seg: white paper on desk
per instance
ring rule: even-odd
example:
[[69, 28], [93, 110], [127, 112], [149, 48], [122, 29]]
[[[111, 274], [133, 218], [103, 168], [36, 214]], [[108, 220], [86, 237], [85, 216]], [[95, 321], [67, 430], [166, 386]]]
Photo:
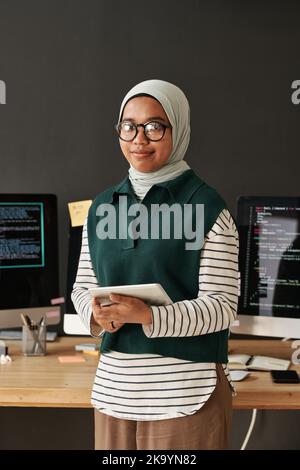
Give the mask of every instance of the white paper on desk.
[[252, 360], [251, 361], [247, 366], [248, 369], [252, 369], [265, 371], [276, 370], [287, 370], [290, 364], [289, 360], [274, 358], [276, 357], [260, 356], [253, 356]]
[[235, 369], [246, 369], [247, 367], [246, 363], [247, 364], [251, 357], [250, 355], [246, 354], [229, 354], [228, 357], [228, 366], [230, 370]]

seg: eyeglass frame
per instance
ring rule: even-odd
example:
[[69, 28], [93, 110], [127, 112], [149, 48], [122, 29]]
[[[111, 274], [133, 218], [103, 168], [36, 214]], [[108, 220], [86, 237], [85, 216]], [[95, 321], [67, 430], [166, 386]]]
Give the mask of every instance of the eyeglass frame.
[[[120, 139], [125, 142], [131, 142], [135, 139], [138, 134], [138, 129], [139, 127], [143, 127], [144, 134], [147, 140], [153, 142], [158, 142], [162, 140], [165, 134], [167, 128], [171, 128], [172, 130], [172, 125], [162, 123], [158, 121], [151, 120], [149, 121], [144, 124], [140, 123], [141, 124], [136, 124], [131, 121], [127, 120], [129, 121], [124, 120], [114, 126], [117, 132]], [[151, 123], [156, 123], [160, 124], [164, 128], [162, 136], [157, 140], [150, 139], [146, 134], [145, 131], [145, 127]], [[135, 128], [135, 134], [133, 138], [129, 140], [123, 139], [120, 135], [119, 126], [125, 122], [130, 122]]]

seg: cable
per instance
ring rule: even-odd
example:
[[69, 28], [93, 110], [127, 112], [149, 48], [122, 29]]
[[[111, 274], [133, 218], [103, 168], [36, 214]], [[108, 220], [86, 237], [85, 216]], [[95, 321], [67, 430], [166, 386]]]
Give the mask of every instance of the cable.
[[[245, 450], [254, 428], [255, 423], [257, 415], [257, 409], [253, 409], [252, 412], [252, 416], [250, 424], [246, 435], [243, 443], [240, 450]], [[284, 342], [288, 341], [292, 338], [287, 337], [286, 338], [282, 338], [281, 341]]]
[[[250, 424], [246, 435], [240, 450], [245, 450], [254, 428], [255, 423], [257, 415], [257, 409], [253, 409], [252, 412], [252, 416]], [[288, 341], [292, 338], [287, 337], [286, 338], [282, 338], [281, 341], [286, 342], [284, 341]]]
[[245, 450], [245, 449], [247, 445], [253, 430], [256, 419], [257, 413], [257, 409], [253, 409], [252, 412], [252, 416], [251, 421], [249, 427], [249, 428], [246, 435], [243, 443], [240, 450]]

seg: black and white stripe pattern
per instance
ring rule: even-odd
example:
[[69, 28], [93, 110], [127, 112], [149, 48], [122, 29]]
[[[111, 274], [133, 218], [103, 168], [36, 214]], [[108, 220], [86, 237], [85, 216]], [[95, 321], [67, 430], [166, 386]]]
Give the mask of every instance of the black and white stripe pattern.
[[[199, 410], [211, 395], [216, 385], [216, 368], [214, 363], [200, 363], [148, 354], [133, 355], [112, 351], [101, 355], [92, 393], [92, 404], [102, 412], [120, 418], [139, 420], [153, 420], [173, 418], [192, 414]], [[228, 210], [223, 209], [213, 227], [205, 239], [200, 258], [198, 298], [191, 300], [185, 300], [166, 307], [152, 306], [153, 320], [152, 325], [143, 327], [146, 336], [150, 338], [192, 336], [210, 333], [228, 328], [236, 316], [239, 287], [238, 256], [239, 245], [238, 234], [235, 224]], [[72, 294], [72, 299], [76, 309], [89, 330], [92, 311], [90, 298], [87, 288], [98, 285], [92, 266], [88, 247], [86, 223], [83, 229], [82, 247], [76, 280]], [[231, 383], [229, 373], [226, 363], [222, 367]]]
[[232, 219], [228, 211], [224, 210], [221, 214], [207, 237], [201, 253], [199, 276], [199, 290], [197, 299], [181, 301], [168, 306], [152, 307], [153, 324], [143, 328], [147, 337], [174, 337], [197, 336], [227, 329], [234, 320], [237, 312], [237, 300], [239, 292], [238, 250], [238, 235]]

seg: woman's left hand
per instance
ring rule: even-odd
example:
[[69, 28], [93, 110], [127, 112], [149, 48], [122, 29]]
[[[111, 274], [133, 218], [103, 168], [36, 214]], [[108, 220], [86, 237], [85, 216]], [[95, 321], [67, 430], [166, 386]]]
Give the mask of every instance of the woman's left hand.
[[148, 325], [152, 323], [152, 315], [151, 310], [149, 306], [139, 299], [134, 297], [116, 294], [110, 294], [110, 300], [118, 303], [107, 306], [101, 306], [100, 310], [98, 314], [99, 319], [109, 322], [130, 323], [135, 323]]

